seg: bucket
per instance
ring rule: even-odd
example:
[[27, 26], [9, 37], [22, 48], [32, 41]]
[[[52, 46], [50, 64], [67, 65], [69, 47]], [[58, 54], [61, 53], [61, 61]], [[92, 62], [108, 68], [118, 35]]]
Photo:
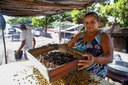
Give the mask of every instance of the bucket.
[[21, 52], [20, 50], [17, 54], [15, 50], [14, 52], [16, 61], [17, 60], [20, 60], [22, 57], [23, 53], [22, 49]]

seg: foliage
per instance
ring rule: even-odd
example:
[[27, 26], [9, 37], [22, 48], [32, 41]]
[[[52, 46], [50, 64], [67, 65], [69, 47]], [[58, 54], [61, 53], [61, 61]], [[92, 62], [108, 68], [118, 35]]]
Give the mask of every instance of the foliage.
[[41, 18], [33, 17], [32, 20], [32, 25], [36, 27], [43, 27], [43, 29], [46, 23], [46, 18]]
[[109, 5], [110, 4], [110, 0], [105, 0], [100, 4], [105, 5]]
[[105, 5], [100, 5], [100, 7], [98, 9], [99, 14], [103, 17], [109, 18], [107, 17], [111, 16], [115, 18], [115, 22], [121, 26], [125, 26], [124, 27], [128, 26], [128, 22], [127, 24], [128, 18], [128, 10], [127, 12], [128, 8], [128, 1], [126, 0], [116, 0], [114, 4], [103, 6]]
[[95, 5], [97, 4], [92, 4], [91, 6], [86, 8], [82, 10], [75, 10], [71, 11], [71, 14], [73, 22], [77, 24], [80, 22], [81, 22], [80, 20], [82, 20], [82, 22], [83, 23], [83, 19], [80, 18], [83, 18], [83, 15], [89, 12], [91, 12], [95, 10]]
[[71, 16], [70, 12], [66, 12], [62, 14], [61, 14], [46, 16], [45, 16], [41, 18], [37, 16], [35, 17], [13, 17], [8, 20], [8, 23], [11, 24], [20, 24], [33, 25], [35, 27], [40, 27], [45, 28], [46, 24], [46, 19], [47, 21], [47, 26], [49, 26], [54, 25], [51, 23], [58, 21], [62, 21], [66, 18], [70, 17]]
[[71, 14], [73, 22], [77, 24], [79, 19], [80, 19], [81, 16], [83, 12], [80, 10], [75, 10], [71, 11]]
[[13, 17], [9, 19], [7, 23], [12, 24], [22, 24], [31, 25], [32, 22], [31, 17]]
[[[74, 23], [78, 24], [79, 23], [84, 23], [83, 21], [84, 17], [82, 16], [89, 12], [94, 12], [95, 11], [96, 13], [97, 9], [96, 11], [97, 6], [96, 5], [98, 4], [93, 3], [95, 4], [93, 4], [85, 9], [81, 10], [74, 10], [71, 12], [72, 18]], [[99, 27], [104, 27], [106, 25], [107, 21], [108, 21], [106, 17], [99, 17], [102, 19]], [[105, 3], [104, 2], [104, 4], [105, 4]]]
[[73, 20], [74, 23], [78, 23], [82, 15], [87, 13], [90, 12], [94, 11], [98, 13], [102, 20], [101, 19], [100, 27], [104, 27], [108, 21], [108, 19], [107, 21], [108, 17], [110, 17], [110, 16], [115, 18], [115, 23], [117, 20], [117, 22], [120, 26], [124, 26], [124, 27], [128, 26], [128, 22], [127, 24], [128, 18], [128, 10], [127, 12], [128, 8], [128, 1], [126, 0], [114, 0], [115, 3], [114, 4], [110, 4], [110, 0], [105, 0], [98, 8], [97, 10], [97, 4], [93, 4], [85, 9], [83, 10], [73, 10], [71, 13]]
[[63, 29], [68, 27], [74, 24], [72, 24], [72, 23], [68, 21], [64, 21], [60, 22], [61, 21], [56, 21], [52, 23], [52, 26], [55, 27], [61, 27]]
[[65, 18], [70, 17], [70, 12], [66, 12], [62, 14], [53, 15], [47, 16], [42, 17], [44, 18], [34, 17], [32, 19], [32, 25], [36, 27], [43, 27], [43, 29], [46, 25], [46, 19], [47, 21], [47, 25], [50, 26], [54, 26], [55, 24], [59, 24], [57, 23], [51, 24], [54, 22], [56, 22], [63, 21]]

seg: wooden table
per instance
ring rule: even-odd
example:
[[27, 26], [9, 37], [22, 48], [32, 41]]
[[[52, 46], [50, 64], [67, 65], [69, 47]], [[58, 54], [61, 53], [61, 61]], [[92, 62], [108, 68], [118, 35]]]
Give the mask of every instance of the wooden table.
[[[43, 84], [39, 84], [38, 80], [36, 80], [35, 76], [34, 78], [33, 70], [33, 66], [31, 62], [29, 61], [23, 61], [21, 62], [16, 62], [5, 65], [1, 65], [0, 68], [0, 85], [41, 85]], [[100, 78], [93, 74], [90, 75], [96, 80], [100, 82], [98, 85], [112, 85], [112, 84], [105, 80]]]

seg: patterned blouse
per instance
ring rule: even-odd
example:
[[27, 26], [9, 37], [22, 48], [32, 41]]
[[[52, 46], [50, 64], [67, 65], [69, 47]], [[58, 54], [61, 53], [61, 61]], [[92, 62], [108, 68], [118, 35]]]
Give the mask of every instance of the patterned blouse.
[[[104, 32], [100, 32], [91, 42], [84, 42], [83, 38], [85, 34], [85, 32], [82, 33], [82, 34], [75, 44], [73, 48], [75, 48], [77, 50], [91, 54], [96, 57], [101, 56], [99, 55], [103, 55], [103, 50], [101, 44], [102, 43], [100, 38], [103, 33]], [[105, 78], [107, 73], [107, 64], [100, 64], [94, 63], [94, 64], [87, 68], [85, 68], [86, 70], [95, 74], [103, 78]]]

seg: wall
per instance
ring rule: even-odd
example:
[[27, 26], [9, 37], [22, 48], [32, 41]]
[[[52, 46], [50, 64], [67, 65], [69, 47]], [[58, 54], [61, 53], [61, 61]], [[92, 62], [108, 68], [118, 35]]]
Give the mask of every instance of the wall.
[[126, 39], [121, 37], [122, 38], [113, 38], [114, 45], [115, 51], [124, 52], [126, 52]]

